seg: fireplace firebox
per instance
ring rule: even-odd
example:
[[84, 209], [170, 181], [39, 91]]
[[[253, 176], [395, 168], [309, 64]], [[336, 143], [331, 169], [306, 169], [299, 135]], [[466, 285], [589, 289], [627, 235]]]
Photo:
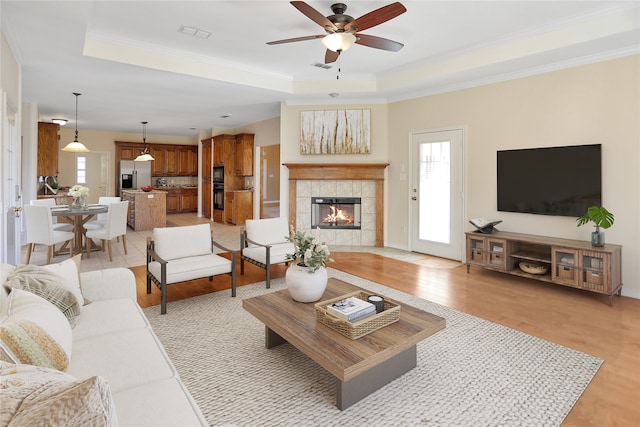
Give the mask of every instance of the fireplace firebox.
[[311, 228], [340, 229], [361, 229], [361, 198], [351, 197], [313, 197], [311, 200]]

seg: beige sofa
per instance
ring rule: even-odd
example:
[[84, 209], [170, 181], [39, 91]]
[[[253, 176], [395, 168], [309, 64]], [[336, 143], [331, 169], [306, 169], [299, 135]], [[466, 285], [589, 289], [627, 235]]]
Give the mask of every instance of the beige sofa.
[[[66, 326], [62, 327], [63, 331], [51, 331], [52, 336], [61, 333], [59, 341], [71, 351], [65, 376], [80, 381], [97, 376], [108, 384], [112, 400], [103, 405], [102, 412], [109, 412], [108, 406], [112, 403], [117, 419], [117, 426], [179, 426], [208, 425], [202, 413], [181, 380], [177, 372], [136, 301], [136, 288], [134, 275], [129, 269], [113, 268], [79, 274], [79, 288], [85, 301], [70, 333], [71, 344], [65, 342]], [[10, 291], [1, 285], [0, 298], [0, 325], [8, 326], [12, 321], [21, 316], [16, 314], [19, 298], [36, 300], [32, 294], [19, 288]], [[66, 276], [67, 282], [73, 281], [70, 272], [77, 274], [77, 266], [71, 266], [69, 260], [51, 268], [60, 276]], [[7, 284], [7, 278], [16, 276], [14, 266], [0, 264], [0, 284]], [[0, 412], [7, 417], [7, 409], [11, 390], [0, 390], [0, 400], [3, 407]], [[3, 381], [11, 378], [6, 368], [3, 372]], [[116, 425], [111, 420], [101, 425]], [[35, 321], [39, 314], [30, 315]], [[56, 323], [48, 319], [48, 325]], [[43, 369], [48, 373], [55, 369]]]

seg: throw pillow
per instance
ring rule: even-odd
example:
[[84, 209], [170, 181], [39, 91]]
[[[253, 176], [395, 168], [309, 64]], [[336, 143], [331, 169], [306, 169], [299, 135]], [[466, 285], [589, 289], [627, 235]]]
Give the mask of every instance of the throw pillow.
[[41, 266], [46, 270], [51, 271], [59, 275], [64, 279], [63, 283], [76, 293], [80, 300], [82, 300], [82, 295], [80, 291], [80, 274], [81, 254], [78, 254], [73, 257], [58, 263]]
[[29, 365], [17, 364], [0, 361], [0, 377], [2, 381], [1, 393], [2, 397], [0, 407], [0, 426], [7, 426], [19, 408], [25, 397], [34, 391], [51, 383], [56, 382], [68, 382], [75, 381], [75, 378], [68, 374], [53, 369], [45, 368]]
[[69, 359], [63, 348], [43, 329], [36, 324], [28, 320], [20, 320], [15, 322], [7, 321], [0, 323], [0, 331], [1, 345], [5, 355], [1, 357], [13, 360], [17, 360], [21, 363], [56, 369], [62, 371], [66, 370], [69, 363]]
[[[32, 293], [18, 289], [13, 289], [8, 298], [8, 305], [7, 316], [0, 324], [4, 325], [10, 322], [14, 323], [26, 320], [34, 323], [46, 332], [64, 351], [68, 359], [70, 359], [72, 348], [72, 330], [70, 324], [58, 308], [44, 299]], [[8, 351], [8, 346], [5, 341], [4, 333], [0, 337], [0, 357], [3, 360], [9, 360], [14, 363], [19, 363], [18, 359]]]
[[[21, 289], [35, 294], [54, 304], [65, 316], [72, 327], [75, 325], [80, 314], [83, 301], [79, 288], [74, 285], [69, 286], [64, 284], [64, 278], [58, 274], [39, 266], [31, 265], [19, 265], [7, 279], [4, 286], [9, 289]], [[77, 273], [75, 273], [76, 280], [77, 282]]]
[[117, 416], [107, 381], [100, 377], [93, 377], [80, 381], [68, 375], [49, 369], [25, 365], [2, 364], [0, 372], [4, 386], [2, 391], [3, 401], [0, 410], [0, 425], [16, 426], [33, 425], [42, 425], [46, 419], [46, 425], [82, 426], [87, 425], [104, 427], [117, 425]]

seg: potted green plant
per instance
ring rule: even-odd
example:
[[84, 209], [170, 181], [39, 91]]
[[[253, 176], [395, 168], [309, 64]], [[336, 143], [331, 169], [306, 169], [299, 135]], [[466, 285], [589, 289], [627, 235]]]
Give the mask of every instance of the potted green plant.
[[607, 229], [613, 225], [614, 221], [614, 215], [605, 208], [603, 207], [592, 206], [588, 208], [587, 212], [576, 220], [578, 222], [577, 226], [581, 226], [591, 221], [595, 224], [596, 230], [592, 233], [591, 242], [593, 246], [604, 246], [605, 242], [604, 233], [600, 228]]

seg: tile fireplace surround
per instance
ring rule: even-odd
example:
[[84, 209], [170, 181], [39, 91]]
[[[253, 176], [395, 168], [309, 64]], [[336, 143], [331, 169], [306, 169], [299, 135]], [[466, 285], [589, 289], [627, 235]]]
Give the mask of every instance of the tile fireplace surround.
[[311, 223], [311, 197], [361, 197], [361, 230], [330, 230], [324, 229], [320, 230], [321, 239], [330, 245], [373, 246], [382, 247], [384, 242], [384, 172], [389, 163], [363, 164], [330, 164], [284, 163], [289, 170], [289, 218], [295, 218], [295, 226], [297, 230], [309, 231]]

